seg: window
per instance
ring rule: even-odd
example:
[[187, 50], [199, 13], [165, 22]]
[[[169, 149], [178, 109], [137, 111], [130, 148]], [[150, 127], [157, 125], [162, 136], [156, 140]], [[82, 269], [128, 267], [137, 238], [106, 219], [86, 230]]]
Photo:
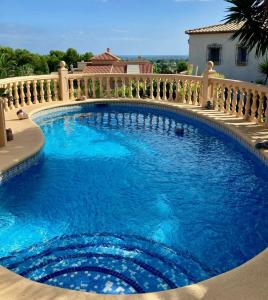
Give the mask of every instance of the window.
[[220, 65], [221, 63], [221, 58], [222, 46], [217, 44], [212, 44], [214, 45], [209, 45], [207, 49], [207, 61], [213, 61], [215, 65]]
[[248, 61], [248, 48], [246, 47], [241, 46], [237, 46], [236, 63], [238, 65], [247, 65]]

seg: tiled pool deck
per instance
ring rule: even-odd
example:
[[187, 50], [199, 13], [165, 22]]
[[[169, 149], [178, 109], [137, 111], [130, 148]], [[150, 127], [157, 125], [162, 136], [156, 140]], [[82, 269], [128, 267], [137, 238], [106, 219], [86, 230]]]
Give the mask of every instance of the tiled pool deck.
[[[117, 295], [113, 296], [92, 294], [61, 289], [45, 285], [31, 281], [0, 267], [0, 299], [7, 300], [33, 300], [58, 299], [112, 300], [116, 299], [121, 300], [147, 300], [216, 299], [257, 300], [268, 299], [268, 248], [264, 252], [245, 264], [231, 271], [200, 283], [185, 287], [160, 293], [156, 293], [126, 296], [121, 296]], [[254, 152], [262, 159], [268, 162], [268, 151], [255, 151], [254, 146], [257, 140], [268, 140], [268, 130], [263, 127], [225, 113], [209, 110], [203, 110], [199, 107], [185, 104], [179, 104], [163, 101], [159, 102], [150, 100], [99, 100], [82, 102], [91, 103], [97, 102], [138, 103], [142, 105], [153, 105], [165, 109], [176, 110], [183, 114], [186, 114], [199, 119], [230, 134], [245, 144], [250, 150]], [[14, 135], [14, 141], [8, 143], [6, 147], [0, 149], [0, 176], [11, 176], [13, 171], [23, 171], [24, 165], [20, 163], [31, 157], [33, 160], [36, 154], [42, 147], [44, 143], [44, 139], [41, 130], [30, 120], [18, 121], [15, 110], [7, 113], [6, 112], [7, 128], [12, 128]], [[28, 106], [24, 108], [30, 115], [41, 110], [54, 107], [77, 104], [77, 102], [54, 102]], [[11, 168], [12, 172], [5, 172]]]

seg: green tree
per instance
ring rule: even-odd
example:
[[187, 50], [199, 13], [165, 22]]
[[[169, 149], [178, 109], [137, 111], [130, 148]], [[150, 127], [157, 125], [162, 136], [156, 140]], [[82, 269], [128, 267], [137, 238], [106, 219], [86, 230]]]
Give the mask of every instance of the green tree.
[[58, 50], [51, 50], [48, 56], [47, 57], [47, 62], [49, 69], [50, 72], [54, 72], [57, 71], [60, 61], [64, 60], [65, 56], [65, 52]]
[[14, 50], [8, 47], [0, 47], [0, 77], [2, 78], [16, 76], [23, 76], [35, 74], [37, 75], [46, 74], [57, 71], [60, 61], [64, 60], [70, 68], [71, 64], [76, 67], [78, 61], [83, 60], [87, 61], [91, 59], [93, 55], [91, 52], [87, 52], [81, 55], [74, 49], [70, 48], [66, 52], [58, 50], [51, 50], [48, 55], [40, 55], [29, 51], [25, 49], [18, 49]]
[[229, 13], [225, 19], [227, 23], [231, 23], [242, 24], [241, 28], [233, 34], [232, 38], [234, 39], [238, 38], [240, 44], [252, 50], [256, 47], [256, 56], [264, 55], [267, 51], [268, 47], [268, 0], [225, 0], [232, 5], [232, 6], [227, 9], [228, 13]]
[[89, 62], [93, 56], [94, 56], [92, 52], [85, 52], [87, 53], [82, 54], [80, 58], [82, 60], [86, 62]]
[[69, 48], [66, 52], [64, 58], [64, 60], [70, 69], [71, 65], [73, 65], [75, 67], [77, 67], [77, 62], [80, 61], [80, 56], [76, 50], [72, 48]]
[[188, 69], [188, 65], [187, 61], [182, 60], [178, 62], [177, 67], [177, 72], [179, 73], [187, 70]]
[[0, 54], [0, 78], [3, 78], [15, 76], [15, 71], [16, 63], [10, 56], [5, 53], [1, 53], [3, 54]]
[[268, 58], [266, 58], [263, 62], [259, 64], [259, 72], [265, 76], [265, 80], [264, 83], [267, 84], [268, 80]]
[[32, 65], [30, 64], [25, 64], [21, 66], [20, 65], [17, 69], [16, 67], [16, 76], [27, 76], [32, 75], [34, 74], [34, 70]]

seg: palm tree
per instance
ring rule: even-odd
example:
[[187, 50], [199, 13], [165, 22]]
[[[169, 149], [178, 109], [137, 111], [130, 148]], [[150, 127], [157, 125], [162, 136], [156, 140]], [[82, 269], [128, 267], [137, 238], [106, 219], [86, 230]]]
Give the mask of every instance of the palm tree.
[[265, 81], [264, 81], [266, 85], [268, 81], [268, 58], [266, 58], [263, 62], [259, 64], [259, 72], [266, 76]]
[[241, 28], [233, 34], [232, 39], [238, 38], [241, 45], [249, 48], [249, 50], [253, 50], [256, 46], [256, 56], [266, 55], [264, 54], [267, 53], [268, 45], [268, 0], [225, 0], [229, 3], [233, 5], [227, 9], [229, 13], [225, 19], [226, 23], [232, 23], [241, 24]]

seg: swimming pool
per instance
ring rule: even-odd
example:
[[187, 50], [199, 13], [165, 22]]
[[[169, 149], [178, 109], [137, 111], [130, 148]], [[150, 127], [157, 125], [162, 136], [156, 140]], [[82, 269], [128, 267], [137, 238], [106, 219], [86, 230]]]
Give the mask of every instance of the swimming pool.
[[[267, 169], [254, 157], [229, 137], [194, 120], [166, 111], [146, 107], [115, 105], [85, 105], [42, 113], [34, 118], [44, 132], [46, 143], [42, 156], [38, 164], [0, 187], [0, 220], [1, 264], [24, 276], [37, 281], [66, 288], [104, 293], [123, 293], [127, 294], [166, 290], [200, 281], [234, 268], [257, 254], [267, 246]], [[174, 132], [176, 128], [184, 128], [184, 136], [178, 136]]]

